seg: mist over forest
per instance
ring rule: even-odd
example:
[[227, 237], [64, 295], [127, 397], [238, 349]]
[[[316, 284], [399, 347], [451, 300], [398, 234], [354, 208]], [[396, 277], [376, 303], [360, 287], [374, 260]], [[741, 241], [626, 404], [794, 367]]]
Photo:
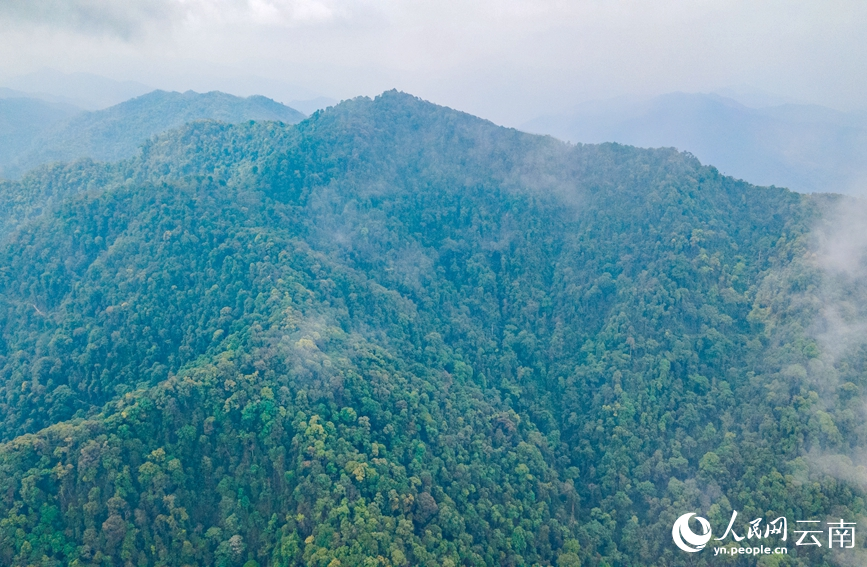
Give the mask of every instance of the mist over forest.
[[33, 0], [0, 3], [0, 343], [0, 565], [15, 567], [641, 567], [859, 567], [867, 564], [867, 55], [867, 3], [795, 0], [785, 3], [504, 0], [382, 0]]

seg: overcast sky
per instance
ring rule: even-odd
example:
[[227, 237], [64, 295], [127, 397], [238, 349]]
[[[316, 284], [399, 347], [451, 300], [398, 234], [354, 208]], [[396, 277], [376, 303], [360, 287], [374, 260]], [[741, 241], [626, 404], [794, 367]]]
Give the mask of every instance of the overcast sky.
[[672, 91], [707, 92], [728, 86], [743, 85], [844, 110], [867, 107], [867, 2], [856, 0], [787, 1], [741, 0], [585, 0], [565, 1], [467, 0], [0, 0], [0, 79], [49, 67], [66, 72], [83, 71], [175, 90], [216, 88], [246, 95], [251, 90], [282, 98], [320, 94], [339, 99], [395, 88], [511, 126], [539, 115], [591, 99], [659, 94]]

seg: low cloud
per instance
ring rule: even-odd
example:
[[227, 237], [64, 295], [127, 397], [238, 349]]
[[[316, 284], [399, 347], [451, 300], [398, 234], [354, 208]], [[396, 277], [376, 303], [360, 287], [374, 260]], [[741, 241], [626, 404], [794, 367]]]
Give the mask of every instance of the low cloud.
[[[813, 472], [827, 475], [867, 489], [867, 448], [863, 441], [865, 432], [863, 424], [867, 418], [867, 401], [862, 396], [855, 407], [850, 408], [854, 413], [849, 420], [845, 419], [845, 413], [840, 405], [851, 392], [852, 384], [848, 384], [849, 392], [841, 392], [852, 378], [852, 370], [863, 357], [867, 347], [867, 202], [853, 197], [844, 197], [837, 199], [831, 198], [823, 203], [827, 210], [813, 230], [813, 245], [809, 265], [801, 265], [801, 271], [805, 274], [818, 267], [818, 281], [806, 294], [814, 298], [811, 304], [816, 314], [809, 332], [821, 347], [822, 357], [811, 362], [810, 373], [825, 408], [816, 418], [821, 425], [825, 410], [843, 417], [848, 431], [842, 438], [842, 452], [814, 450], [804, 456]], [[822, 431], [832, 436], [837, 427], [829, 423]]]
[[836, 359], [867, 343], [867, 252], [867, 201], [854, 198], [843, 198], [831, 207], [822, 224], [815, 230], [816, 246], [816, 259], [821, 270], [822, 279], [819, 290], [821, 310], [815, 333], [824, 350]]
[[867, 275], [867, 200], [843, 198], [827, 216], [826, 224], [817, 231], [819, 260], [822, 267], [832, 275], [859, 278]]

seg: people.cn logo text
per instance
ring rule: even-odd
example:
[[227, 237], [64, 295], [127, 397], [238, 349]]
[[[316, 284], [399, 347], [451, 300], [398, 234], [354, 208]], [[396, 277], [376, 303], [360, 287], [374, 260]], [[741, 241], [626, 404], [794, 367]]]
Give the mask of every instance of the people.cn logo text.
[[[723, 544], [714, 548], [714, 555], [721, 554], [728, 555], [737, 553], [786, 554], [788, 548], [782, 547], [773, 548], [764, 546], [774, 540], [784, 543], [788, 541], [789, 523], [786, 517], [782, 516], [772, 520], [766, 520], [760, 517], [748, 522], [737, 523], [738, 512], [733, 510], [730, 520], [722, 536], [713, 539]], [[823, 522], [819, 520], [797, 520], [794, 525], [793, 536], [795, 547], [808, 546], [848, 549], [856, 547], [855, 522], [848, 522], [843, 519]], [[672, 528], [672, 537], [676, 546], [685, 552], [694, 553], [701, 551], [712, 540], [712, 529], [709, 521], [692, 513], [686, 513], [677, 518]], [[689, 523], [693, 516], [698, 525], [698, 534], [691, 528]], [[737, 547], [741, 542], [748, 547]], [[730, 538], [729, 547], [725, 543]]]

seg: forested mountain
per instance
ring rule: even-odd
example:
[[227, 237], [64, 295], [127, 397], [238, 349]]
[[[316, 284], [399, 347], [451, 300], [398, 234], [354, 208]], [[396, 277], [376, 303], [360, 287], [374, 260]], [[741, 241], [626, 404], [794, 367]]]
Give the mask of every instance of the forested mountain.
[[294, 124], [305, 118], [300, 112], [262, 96], [254, 96], [243, 98], [215, 91], [206, 93], [154, 91], [103, 110], [79, 113], [43, 132], [35, 138], [10, 137], [8, 143], [19, 150], [0, 166], [6, 166], [0, 173], [14, 177], [37, 165], [59, 161], [70, 161], [80, 158], [90, 158], [98, 160], [116, 160], [131, 157], [149, 137], [192, 121], [205, 119], [236, 123], [251, 120], [271, 120]]
[[[346, 101], [297, 124], [195, 122], [149, 141], [138, 156], [112, 165], [86, 161], [37, 169], [19, 182], [0, 183], [0, 417], [0, 563], [7, 565], [343, 565], [539, 565], [576, 566], [756, 564], [755, 558], [682, 553], [670, 541], [673, 520], [691, 510], [724, 527], [735, 508], [743, 518], [862, 519], [865, 495], [851, 460], [867, 442], [862, 410], [866, 382], [864, 345], [830, 349], [824, 339], [834, 321], [862, 316], [863, 285], [817, 261], [817, 235], [832, 244], [834, 197], [816, 197], [739, 182], [675, 150], [645, 150], [613, 144], [576, 146], [512, 130], [396, 92]], [[837, 561], [831, 550], [790, 546], [790, 554], [761, 564], [826, 565]], [[824, 317], [835, 299], [839, 319]]]
[[527, 131], [554, 135], [565, 140], [588, 143], [616, 142], [646, 147], [672, 147], [691, 152], [704, 162], [713, 164], [726, 174], [761, 184], [782, 186], [804, 192], [829, 192], [863, 194], [867, 169], [867, 114], [854, 112], [846, 113], [814, 105], [784, 104], [755, 108], [745, 106], [729, 98], [712, 94], [669, 93], [649, 100], [637, 101], [616, 100], [582, 104], [566, 112], [541, 117], [524, 125]]

